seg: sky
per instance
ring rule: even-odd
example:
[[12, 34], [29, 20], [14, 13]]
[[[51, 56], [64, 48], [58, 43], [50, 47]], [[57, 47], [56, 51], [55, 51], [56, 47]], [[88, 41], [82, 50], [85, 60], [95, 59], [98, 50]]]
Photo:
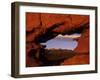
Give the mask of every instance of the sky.
[[80, 37], [82, 35], [78, 34], [73, 34], [71, 35], [66, 35], [62, 36], [64, 35], [59, 35], [56, 37], [50, 40], [49, 40], [45, 43], [40, 43], [46, 45], [46, 48], [49, 49], [53, 48], [58, 49], [63, 49], [74, 50], [77, 46], [78, 42], [74, 39]]

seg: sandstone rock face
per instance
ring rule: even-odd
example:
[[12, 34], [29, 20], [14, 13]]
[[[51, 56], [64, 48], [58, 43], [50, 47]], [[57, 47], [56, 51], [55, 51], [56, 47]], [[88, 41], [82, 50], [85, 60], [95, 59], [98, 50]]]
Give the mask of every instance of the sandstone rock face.
[[[64, 62], [61, 63], [61, 65], [74, 65], [85, 64], [89, 64], [89, 28], [87, 28], [83, 30], [81, 34], [81, 36], [78, 40], [78, 45], [75, 49], [74, 52], [77, 54], [75, 56], [69, 59], [65, 59]], [[88, 26], [88, 25], [87, 24], [87, 26]]]
[[78, 41], [78, 45], [74, 51], [78, 53], [76, 54], [83, 53], [89, 53], [89, 29], [84, 29], [81, 35], [81, 36]]
[[38, 13], [33, 13], [35, 14], [31, 13], [26, 13], [26, 19], [27, 17], [26, 22], [26, 31], [32, 31], [33, 27], [37, 27], [40, 23], [40, 14]]
[[61, 64], [62, 65], [78, 65], [85, 64], [89, 64], [89, 55], [87, 54], [83, 54], [79, 55], [76, 55], [73, 57], [69, 59], [65, 59]]
[[69, 33], [75, 29], [78, 29], [83, 27], [84, 28], [88, 26], [83, 26], [89, 23], [89, 16], [79, 15], [71, 15], [67, 14], [69, 15], [59, 14], [41, 14], [42, 18], [41, 16], [42, 20], [42, 22], [43, 26], [48, 27], [50, 27], [55, 24], [62, 23], [63, 23], [63, 24], [53, 30], [55, 32], [62, 33], [66, 32], [64, 33]]
[[[26, 13], [26, 66], [38, 66], [42, 64], [41, 60], [40, 62], [39, 59], [39, 55], [42, 47], [44, 46], [40, 45], [40, 42], [45, 42], [55, 37], [59, 34], [65, 35], [66, 34], [72, 34], [78, 32], [76, 33], [81, 33], [81, 37], [78, 40], [78, 45], [74, 51], [76, 54], [75, 56], [69, 59], [66, 59], [60, 64], [64, 65], [68, 65], [68, 64], [72, 65], [77, 64], [88, 64], [89, 62], [89, 16], [87, 15], [78, 15], [62, 14], [57, 14], [41, 13]], [[33, 58], [30, 58], [29, 54], [32, 54]], [[33, 51], [34, 49], [34, 52], [30, 53], [32, 49]], [[80, 59], [80, 63], [79, 61]]]

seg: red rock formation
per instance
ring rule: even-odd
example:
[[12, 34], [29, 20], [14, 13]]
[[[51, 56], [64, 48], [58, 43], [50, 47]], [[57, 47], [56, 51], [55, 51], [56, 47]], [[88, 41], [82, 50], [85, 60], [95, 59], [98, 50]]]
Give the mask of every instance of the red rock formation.
[[[42, 13], [44, 14], [40, 13], [26, 13], [26, 52], [27, 54], [26, 59], [27, 57], [26, 62], [27, 66], [36, 66], [42, 62], [37, 60], [32, 59], [28, 56], [30, 51], [33, 49], [35, 50], [33, 51], [37, 51], [33, 53], [38, 59], [39, 55], [39, 52], [42, 47], [39, 43], [38, 41], [40, 36], [41, 37], [46, 41], [52, 38], [53, 37], [57, 36], [59, 34], [71, 34], [77, 32], [81, 33], [81, 36], [78, 41], [78, 45], [76, 49], [74, 50], [77, 54], [77, 55], [73, 57], [73, 58], [67, 60], [63, 60], [65, 61], [61, 63], [64, 64], [85, 64], [83, 63], [88, 64], [89, 62], [89, 53], [88, 55], [89, 51], [89, 16], [87, 15], [78, 15], [62, 14], [54, 14]], [[82, 55], [78, 55], [79, 54], [82, 53]], [[48, 33], [49, 30], [49, 35]], [[79, 61], [80, 59], [80, 63]], [[46, 38], [47, 37], [49, 38]], [[85, 53], [87, 54], [84, 54]]]
[[31, 13], [26, 13], [26, 31], [30, 31], [34, 28], [32, 27], [37, 27], [40, 23], [40, 14], [38, 13], [33, 13], [35, 14]]
[[75, 55], [74, 57], [67, 59], [63, 60], [65, 61], [60, 64], [62, 65], [78, 65], [85, 64], [89, 64], [89, 55], [85, 54], [80, 54], [82, 55]]
[[64, 33], [64, 32], [67, 33], [75, 29], [79, 29], [81, 26], [81, 28], [84, 27], [82, 28], [88, 27], [83, 25], [90, 23], [89, 22], [89, 16], [83, 15], [72, 15], [66, 14], [68, 15], [60, 14], [41, 14], [42, 18], [41, 16], [42, 21], [42, 25], [46, 27], [50, 27], [55, 24], [60, 23], [64, 22], [63, 23], [65, 24], [59, 26], [59, 27], [54, 29], [53, 31], [55, 32]]
[[76, 55], [70, 59], [64, 60], [65, 61], [61, 64], [66, 65], [72, 65], [76, 64], [74, 65], [79, 64], [89, 64], [89, 28], [85, 29], [84, 29], [81, 34], [81, 36], [78, 40], [78, 45], [74, 51], [75, 53], [76, 51]]
[[78, 45], [74, 51], [78, 53], [78, 54], [81, 53], [89, 53], [89, 29], [84, 29], [81, 35], [81, 36], [78, 41]]

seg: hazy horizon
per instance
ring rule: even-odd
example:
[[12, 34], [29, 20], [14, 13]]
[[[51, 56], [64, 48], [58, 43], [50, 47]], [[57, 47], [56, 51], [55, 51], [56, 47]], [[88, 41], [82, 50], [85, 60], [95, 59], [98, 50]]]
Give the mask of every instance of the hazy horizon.
[[45, 43], [41, 43], [42, 45], [46, 45], [46, 49], [53, 49], [51, 48], [58, 49], [64, 49], [73, 50], [77, 47], [77, 43], [78, 44], [76, 40], [73, 39], [76, 37], [80, 37], [80, 34], [73, 34], [71, 35], [64, 35], [66, 36], [59, 35], [56, 37], [50, 40], [49, 40]]

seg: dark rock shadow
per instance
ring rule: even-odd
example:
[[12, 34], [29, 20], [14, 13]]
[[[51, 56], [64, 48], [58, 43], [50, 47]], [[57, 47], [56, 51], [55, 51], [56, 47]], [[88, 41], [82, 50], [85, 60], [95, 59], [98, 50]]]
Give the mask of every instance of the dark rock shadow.
[[40, 54], [40, 60], [41, 60], [43, 64], [39, 65], [42, 66], [53, 66], [60, 65], [60, 63], [64, 61], [66, 59], [72, 58], [75, 54], [76, 53], [70, 50], [66, 50], [56, 49], [52, 50], [54, 49], [49, 50], [45, 49], [46, 50], [42, 50]]

